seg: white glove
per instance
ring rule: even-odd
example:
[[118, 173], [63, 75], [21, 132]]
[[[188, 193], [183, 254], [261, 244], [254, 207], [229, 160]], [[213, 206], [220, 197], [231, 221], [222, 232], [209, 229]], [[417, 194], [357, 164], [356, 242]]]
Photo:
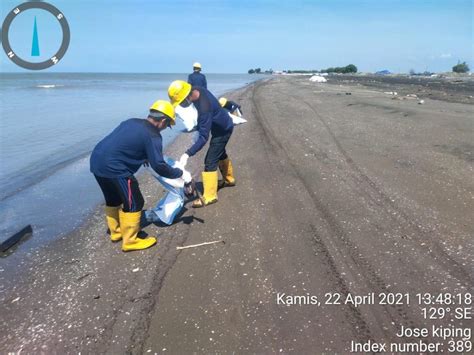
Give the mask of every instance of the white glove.
[[189, 155], [185, 153], [181, 156], [181, 157], [179, 161], [180, 166], [185, 167], [189, 158]]
[[191, 182], [192, 181], [192, 177], [191, 175], [188, 171], [184, 170], [183, 171], [182, 177], [184, 181], [186, 184]]

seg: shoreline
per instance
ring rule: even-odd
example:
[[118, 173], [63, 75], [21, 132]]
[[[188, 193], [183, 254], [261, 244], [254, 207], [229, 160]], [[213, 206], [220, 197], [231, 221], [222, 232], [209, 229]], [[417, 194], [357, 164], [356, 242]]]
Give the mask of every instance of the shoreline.
[[[0, 260], [0, 302], [5, 305], [4, 324], [8, 324], [15, 318], [11, 308], [19, 304], [29, 309], [36, 308], [37, 301], [28, 297], [32, 292], [49, 295], [40, 302], [43, 309], [34, 316], [28, 319], [28, 324], [43, 324], [45, 328], [31, 329], [31, 333], [14, 332], [17, 339], [24, 339], [18, 344], [32, 344], [31, 351], [41, 351], [46, 345], [34, 341], [40, 337], [45, 343], [50, 338], [56, 338], [47, 348], [54, 349], [62, 344], [56, 335], [62, 332], [68, 333], [71, 339], [77, 338], [71, 334], [76, 325], [84, 333], [80, 340], [81, 345], [98, 345], [87, 334], [86, 323], [92, 320], [94, 311], [87, 316], [81, 314], [79, 324], [62, 314], [64, 324], [69, 328], [63, 329], [48, 330], [47, 326], [55, 316], [55, 303], [59, 302], [64, 305], [64, 299], [71, 303], [70, 308], [79, 303], [88, 308], [87, 303], [106, 298], [112, 298], [114, 307], [120, 304], [111, 291], [124, 292], [123, 288], [115, 285], [113, 280], [123, 278], [122, 272], [113, 272], [114, 276], [106, 274], [108, 259], [117, 269], [123, 267], [124, 259], [129, 264], [125, 270], [129, 292], [134, 293], [133, 279], [138, 275], [134, 270], [139, 269], [147, 272], [142, 278], [143, 292], [148, 293], [156, 281], [156, 277], [164, 278], [166, 271], [162, 274], [157, 268], [163, 258], [171, 267], [178, 253], [173, 249], [186, 241], [185, 232], [176, 232], [177, 226], [182, 225], [186, 231], [193, 218], [193, 210], [187, 201], [181, 215], [173, 225], [165, 227], [148, 226], [145, 231], [158, 237], [158, 245], [150, 249], [149, 253], [123, 253], [120, 249], [120, 245], [111, 243], [106, 233], [107, 229], [104, 219], [103, 202], [92, 207], [90, 212], [75, 229], [61, 236], [47, 240], [46, 244], [21, 250], [24, 245], [13, 247], [19, 249]], [[149, 174], [140, 173], [137, 177], [145, 202], [144, 210], [154, 206], [163, 194], [164, 190], [158, 182]], [[180, 134], [164, 148], [166, 155], [177, 159], [192, 142], [192, 134]], [[194, 178], [200, 181], [199, 169], [203, 159], [204, 148], [197, 157], [188, 163], [188, 167]], [[226, 95], [246, 90], [257, 82], [252, 82], [238, 89], [227, 91]], [[8, 350], [8, 339], [13, 334], [9, 334], [6, 338], [0, 339], [0, 348]], [[96, 291], [87, 288], [92, 284], [97, 284]], [[150, 229], [154, 230], [159, 235], [150, 233]], [[51, 272], [57, 277], [51, 278]], [[7, 329], [1, 334], [8, 334]], [[65, 310], [68, 314], [72, 309]], [[127, 339], [130, 344], [132, 339]]]
[[[90, 154], [87, 147], [97, 142], [99, 138], [88, 138], [83, 141], [87, 143], [85, 147], [80, 146], [65, 148], [64, 155], [54, 154], [43, 160], [42, 164], [36, 163], [12, 174], [6, 175], [5, 195], [1, 196], [2, 204], [1, 213], [10, 217], [2, 221], [0, 241], [6, 240], [26, 225], [33, 225], [33, 240], [17, 244], [13, 252], [22, 253], [33, 251], [38, 245], [38, 240], [44, 243], [57, 238], [80, 226], [80, 220], [86, 219], [92, 212], [101, 199], [95, 198], [98, 190], [94, 179], [91, 180], [86, 161]], [[165, 148], [179, 136], [181, 135], [180, 130], [184, 127], [179, 120], [174, 129], [165, 131], [163, 144]], [[52, 217], [56, 213], [47, 210], [54, 205], [61, 217], [61, 223]], [[30, 201], [34, 201], [38, 199], [37, 207], [33, 206]], [[0, 256], [7, 257], [12, 253], [11, 249], [10, 251]], [[60, 199], [60, 195], [72, 197]], [[74, 213], [74, 209], [79, 209], [81, 213]], [[238, 81], [238, 85], [249, 85]], [[217, 87], [223, 86], [219, 81]], [[235, 84], [226, 83], [231, 87]], [[89, 211], [86, 215], [84, 211]], [[64, 225], [64, 229], [60, 224]]]

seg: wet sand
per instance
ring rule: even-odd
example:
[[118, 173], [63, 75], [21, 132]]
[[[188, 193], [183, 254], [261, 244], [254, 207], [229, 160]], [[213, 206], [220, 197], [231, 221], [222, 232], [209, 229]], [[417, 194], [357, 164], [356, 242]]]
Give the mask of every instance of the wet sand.
[[[279, 77], [235, 91], [227, 97], [241, 103], [248, 123], [236, 128], [228, 149], [234, 163], [238, 186], [219, 190], [219, 203], [196, 211], [189, 205], [175, 225], [165, 228], [150, 226], [145, 231], [158, 235], [159, 244], [148, 251], [125, 254], [107, 239], [100, 208], [80, 229], [23, 260], [13, 275], [0, 268], [1, 351], [109, 353], [294, 353], [349, 352], [351, 341], [404, 342], [394, 336], [401, 327], [432, 325], [422, 317], [419, 305], [326, 305], [327, 294], [345, 296], [390, 293], [409, 294], [413, 302], [417, 292], [447, 292], [453, 294], [472, 291], [474, 270], [471, 215], [473, 210], [473, 105], [427, 99], [422, 106], [415, 100], [393, 100], [383, 89], [351, 83], [314, 84], [306, 78]], [[158, 199], [162, 190], [152, 178], [145, 174], [139, 178], [148, 207]], [[322, 305], [284, 305], [277, 302], [279, 294], [317, 296]], [[178, 157], [192, 140], [189, 135], [179, 139], [169, 148], [168, 155]], [[224, 238], [225, 244], [178, 251], [175, 246], [212, 241]], [[198, 178], [206, 149], [189, 161], [192, 172]], [[447, 318], [434, 322], [438, 325], [472, 326], [472, 321]]]

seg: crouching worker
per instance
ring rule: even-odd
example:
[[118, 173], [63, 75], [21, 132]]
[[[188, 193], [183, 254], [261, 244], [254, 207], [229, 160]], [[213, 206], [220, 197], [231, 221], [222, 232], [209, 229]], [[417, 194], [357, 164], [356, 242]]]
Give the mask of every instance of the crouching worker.
[[225, 109], [230, 113], [239, 117], [242, 117], [242, 111], [241, 106], [236, 103], [233, 101], [229, 100], [224, 97], [220, 97], [222, 98], [219, 98], [219, 103], [221, 106], [221, 107]]
[[194, 155], [203, 148], [211, 135], [210, 144], [205, 159], [205, 168], [202, 174], [202, 178], [204, 190], [202, 197], [194, 201], [193, 208], [202, 207], [217, 202], [218, 176], [217, 168], [219, 167], [224, 180], [222, 186], [235, 186], [235, 181], [232, 164], [226, 153], [226, 146], [233, 132], [233, 122], [229, 115], [220, 105], [218, 101], [212, 93], [203, 87], [195, 86], [191, 86], [189, 83], [179, 80], [172, 82], [168, 89], [168, 94], [172, 104], [175, 106], [189, 107], [192, 103], [196, 108], [198, 113], [197, 122], [197, 130], [199, 134], [198, 138], [194, 144], [184, 153], [180, 159], [181, 166], [185, 166], [189, 157]]
[[144, 200], [137, 181], [134, 175], [143, 163], [148, 162], [153, 169], [161, 176], [173, 179], [181, 177], [184, 172], [180, 169], [171, 167], [164, 161], [162, 153], [162, 138], [160, 132], [171, 125], [175, 125], [175, 115], [173, 106], [167, 101], [158, 100], [151, 107], [147, 119], [132, 118], [122, 122], [115, 130], [98, 143], [91, 154], [90, 163], [90, 170], [94, 175], [104, 195], [106, 204], [105, 211], [107, 222], [113, 243], [122, 240], [122, 248], [124, 252], [149, 248], [156, 243], [156, 237], [138, 238], [142, 209], [144, 205]]

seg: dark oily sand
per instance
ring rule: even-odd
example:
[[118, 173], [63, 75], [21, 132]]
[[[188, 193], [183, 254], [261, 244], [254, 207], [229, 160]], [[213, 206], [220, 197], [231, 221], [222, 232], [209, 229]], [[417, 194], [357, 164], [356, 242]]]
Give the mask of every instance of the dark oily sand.
[[465, 74], [451, 74], [451, 76], [447, 76], [443, 73], [442, 77], [413, 76], [399, 75], [338, 75], [330, 76], [328, 82], [331, 84], [356, 85], [362, 85], [370, 88], [374, 88], [386, 92], [396, 92], [399, 97], [409, 95], [415, 95], [421, 99], [427, 98], [441, 101], [474, 104], [474, 76]]
[[[241, 103], [248, 123], [236, 128], [228, 149], [234, 163], [238, 186], [219, 190], [219, 203], [194, 211], [189, 205], [178, 223], [168, 228], [146, 227], [148, 234], [158, 233], [159, 245], [145, 252], [123, 254], [118, 245], [108, 242], [100, 209], [81, 229], [22, 260], [16, 273], [6, 275], [0, 265], [0, 293], [1, 311], [0, 348], [5, 351], [108, 353], [288, 353], [303, 354], [349, 352], [351, 341], [404, 342], [394, 336], [401, 326], [420, 327], [432, 324], [423, 319], [418, 305], [347, 304], [329, 305], [324, 302], [336, 296], [394, 293], [409, 294], [414, 304], [416, 292], [472, 292], [473, 278], [472, 212], [473, 208], [472, 149], [474, 106], [427, 99], [423, 106], [415, 100], [394, 100], [379, 90], [358, 85], [334, 85], [310, 83], [307, 78], [280, 77], [233, 92], [227, 97]], [[293, 296], [316, 296], [321, 305], [278, 305], [278, 293]], [[162, 189], [146, 174], [140, 180], [148, 206], [159, 198]], [[181, 138], [169, 149], [170, 156], [179, 157], [191, 140], [190, 135]], [[189, 162], [195, 176], [199, 176], [206, 148]], [[468, 328], [473, 323], [445, 318], [433, 324]], [[226, 242], [178, 251], [176, 246], [222, 240]]]

